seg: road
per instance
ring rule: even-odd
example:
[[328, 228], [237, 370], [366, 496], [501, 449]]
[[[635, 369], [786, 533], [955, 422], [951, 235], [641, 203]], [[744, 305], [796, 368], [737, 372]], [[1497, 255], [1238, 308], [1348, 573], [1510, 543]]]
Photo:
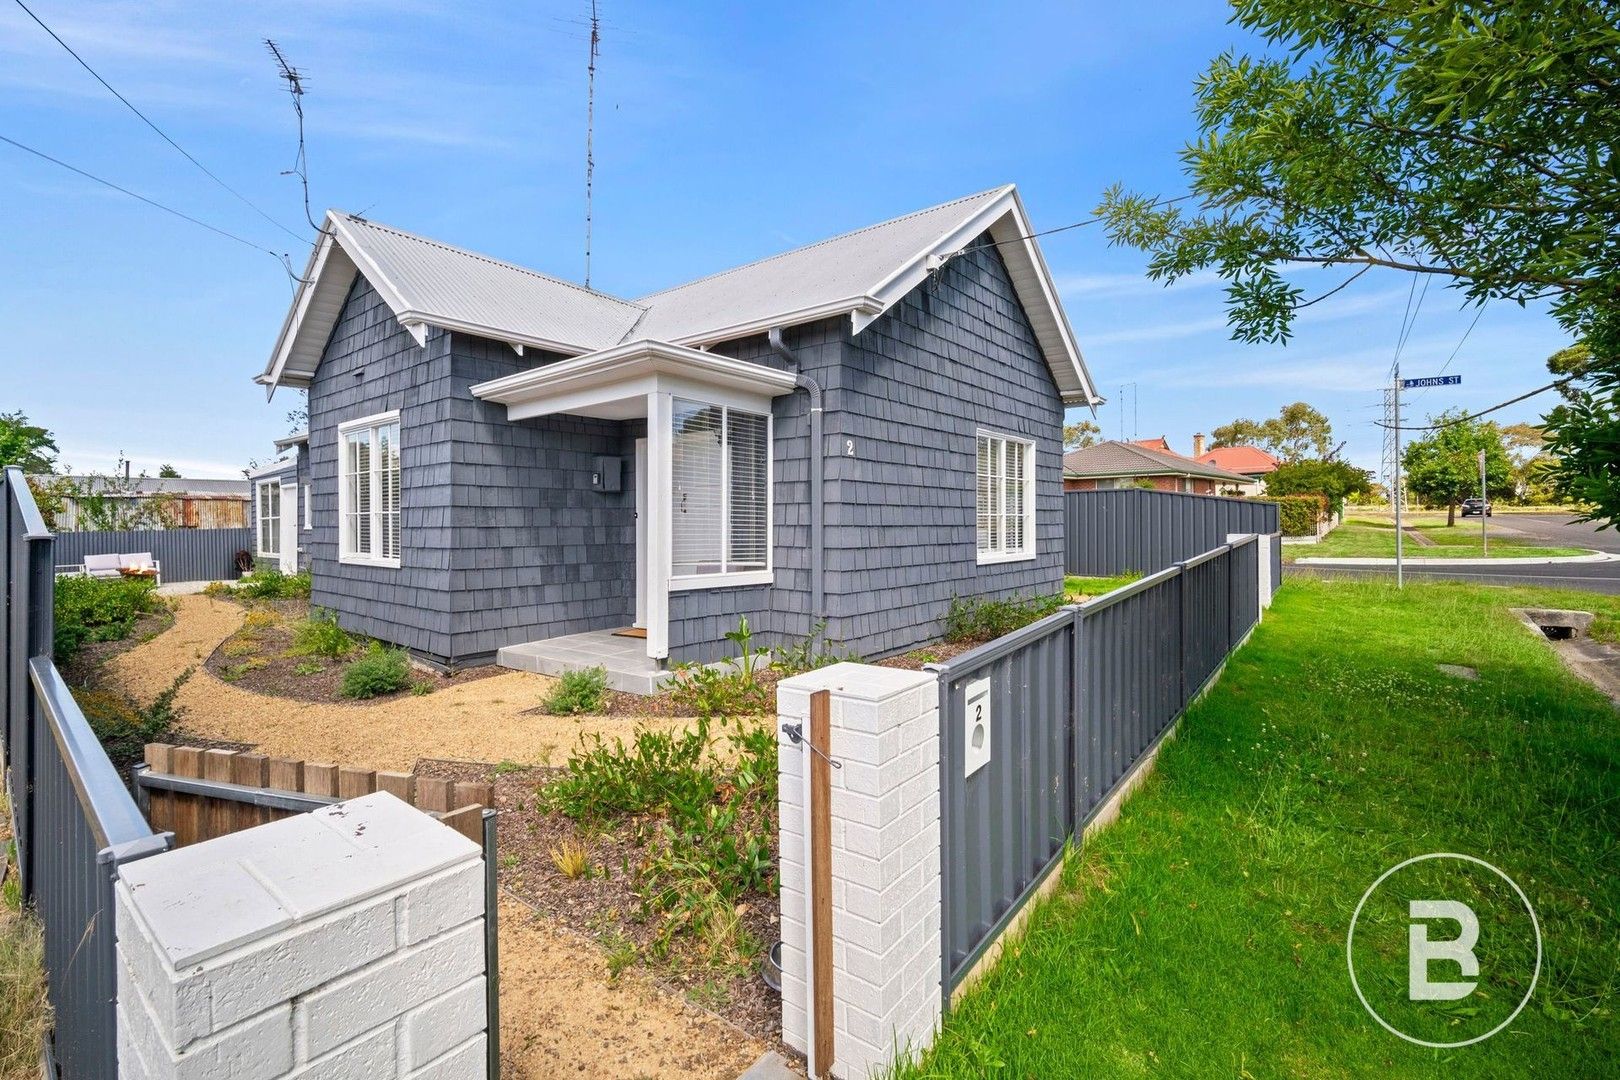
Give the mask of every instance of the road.
[[[1620, 595], [1620, 561], [1534, 565], [1476, 565], [1406, 570], [1405, 577], [1415, 580], [1456, 580], [1498, 585], [1525, 584]], [[1565, 514], [1506, 514], [1490, 519], [1492, 535], [1508, 539], [1512, 533], [1520, 533], [1554, 546], [1581, 547], [1620, 555], [1620, 536], [1614, 528], [1601, 530], [1589, 523], [1571, 523]], [[1291, 565], [1285, 568], [1285, 575], [1348, 577], [1393, 577], [1393, 567], [1338, 567], [1322, 565], [1308, 567]]]

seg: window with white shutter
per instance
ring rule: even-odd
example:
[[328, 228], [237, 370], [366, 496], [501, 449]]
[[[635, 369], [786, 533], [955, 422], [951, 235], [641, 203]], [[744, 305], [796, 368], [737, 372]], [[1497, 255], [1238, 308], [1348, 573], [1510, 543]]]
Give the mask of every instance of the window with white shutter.
[[256, 487], [257, 517], [257, 555], [262, 556], [278, 556], [281, 550], [281, 485], [278, 479], [257, 482]]
[[671, 464], [671, 579], [710, 577], [770, 573], [770, 416], [718, 405], [676, 398], [672, 415]]
[[340, 557], [343, 561], [390, 566], [400, 565], [400, 499], [401, 495], [400, 426], [397, 412], [348, 422], [340, 426], [339, 479]]
[[980, 430], [976, 440], [976, 519], [978, 562], [982, 564], [1033, 558], [1035, 554], [1035, 444], [1031, 441]]

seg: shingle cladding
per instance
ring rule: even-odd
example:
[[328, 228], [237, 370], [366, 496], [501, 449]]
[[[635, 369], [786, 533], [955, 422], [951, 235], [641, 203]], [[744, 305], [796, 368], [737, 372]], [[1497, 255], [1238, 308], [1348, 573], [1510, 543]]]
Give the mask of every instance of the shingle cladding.
[[[310, 395], [310, 466], [316, 527], [310, 542], [316, 574], [314, 603], [336, 610], [344, 625], [455, 664], [483, 659], [502, 645], [629, 623], [634, 612], [634, 443], [645, 423], [560, 416], [511, 423], [501, 407], [472, 399], [468, 387], [554, 358], [436, 329], [419, 348], [361, 277], [327, 347]], [[952, 598], [1057, 592], [1062, 581], [1061, 401], [1000, 256], [987, 245], [960, 255], [855, 337], [842, 317], [788, 329], [786, 339], [805, 373], [825, 388], [826, 638], [870, 658], [936, 638]], [[711, 660], [733, 652], [724, 635], [746, 614], [764, 646], [801, 639], [811, 631], [808, 396], [802, 391], [774, 399], [774, 584], [765, 586], [675, 591], [669, 597], [670, 660]], [[343, 564], [337, 560], [337, 426], [342, 420], [397, 409], [402, 413], [402, 565], [398, 570]], [[979, 567], [975, 539], [975, 434], [982, 428], [1037, 440], [1037, 558]], [[598, 455], [619, 455], [625, 467], [621, 493], [592, 492], [589, 477]], [[785, 366], [760, 335], [716, 346], [714, 351], [776, 367]]]

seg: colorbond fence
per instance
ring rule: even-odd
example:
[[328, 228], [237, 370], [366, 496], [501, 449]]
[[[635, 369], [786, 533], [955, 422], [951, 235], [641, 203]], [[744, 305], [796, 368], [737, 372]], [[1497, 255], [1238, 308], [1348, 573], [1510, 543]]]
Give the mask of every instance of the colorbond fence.
[[231, 580], [238, 576], [235, 560], [238, 551], [253, 551], [253, 529], [239, 528], [62, 532], [55, 535], [55, 557], [58, 567], [81, 565], [87, 555], [150, 553], [161, 565], [163, 583], [198, 581]]
[[44, 926], [47, 990], [56, 1025], [47, 1050], [62, 1080], [96, 1080], [116, 1076], [116, 960], [113, 921], [113, 885], [119, 864], [168, 850], [169, 838], [150, 829], [101, 747], [51, 659], [54, 555], [52, 541], [19, 469], [7, 468], [4, 473], [6, 619], [4, 634], [4, 746], [9, 798], [24, 900], [36, 909]]
[[[937, 666], [940, 682], [944, 988], [947, 997], [1053, 868], [1069, 837], [1081, 833], [1205, 687], [1260, 618], [1264, 587], [1273, 591], [1278, 578], [1261, 570], [1276, 538], [1250, 535], [1179, 562], [1097, 599], [1071, 607]], [[994, 753], [970, 776], [971, 746], [981, 735]]]
[[1236, 498], [1134, 489], [1065, 492], [1065, 572], [1089, 576], [1108, 576], [1131, 571], [1152, 573], [1224, 544], [1230, 535], [1252, 533], [1268, 534], [1280, 532], [1280, 516], [1278, 504]]

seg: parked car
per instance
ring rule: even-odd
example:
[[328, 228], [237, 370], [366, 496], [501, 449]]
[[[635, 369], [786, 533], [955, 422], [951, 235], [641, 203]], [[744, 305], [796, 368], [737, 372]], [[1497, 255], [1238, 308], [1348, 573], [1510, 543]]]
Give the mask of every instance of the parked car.
[[1492, 517], [1492, 504], [1479, 498], [1464, 499], [1461, 505], [1462, 516], [1472, 516], [1482, 514], [1487, 517]]

